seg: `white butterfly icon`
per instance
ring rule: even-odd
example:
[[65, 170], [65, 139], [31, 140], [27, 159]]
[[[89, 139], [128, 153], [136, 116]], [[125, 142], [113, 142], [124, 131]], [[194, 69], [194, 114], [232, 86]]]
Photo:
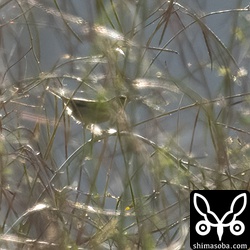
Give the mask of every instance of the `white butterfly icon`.
[[[210, 210], [210, 206], [206, 198], [202, 195], [198, 193], [195, 193], [194, 196], [193, 201], [196, 211], [205, 219], [198, 222], [195, 227], [196, 231], [199, 235], [203, 236], [207, 235], [210, 231], [212, 226], [217, 228], [217, 234], [220, 242], [222, 238], [224, 231], [224, 227], [229, 227], [232, 234], [236, 236], [241, 235], [245, 230], [245, 226], [242, 221], [236, 219], [244, 210], [246, 208], [247, 202], [247, 197], [246, 193], [239, 194], [239, 195], [235, 197], [231, 204], [230, 209], [229, 211], [225, 213], [221, 219], [219, 219], [217, 215], [212, 211]], [[198, 206], [197, 200], [200, 199], [205, 203], [206, 211], [206, 212], [201, 211], [201, 210]], [[243, 198], [243, 204], [240, 210], [237, 213], [235, 206], [236, 202], [238, 202], [238, 200]], [[232, 220], [228, 223], [223, 223], [229, 214], [233, 214], [233, 216]], [[213, 216], [217, 223], [213, 223], [208, 219], [208, 215]]]

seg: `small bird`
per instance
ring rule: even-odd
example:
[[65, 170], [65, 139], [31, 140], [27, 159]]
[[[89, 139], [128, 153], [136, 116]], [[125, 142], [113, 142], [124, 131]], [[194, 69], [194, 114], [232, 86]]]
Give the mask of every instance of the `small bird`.
[[87, 126], [91, 124], [98, 124], [106, 122], [110, 122], [110, 124], [114, 124], [117, 120], [119, 115], [126, 105], [127, 97], [123, 95], [118, 96], [106, 101], [99, 101], [77, 98], [68, 98], [63, 95], [58, 93], [54, 90], [50, 88], [47, 88], [48, 91], [54, 95], [62, 100], [64, 104], [69, 110], [69, 114], [78, 122], [83, 123]]

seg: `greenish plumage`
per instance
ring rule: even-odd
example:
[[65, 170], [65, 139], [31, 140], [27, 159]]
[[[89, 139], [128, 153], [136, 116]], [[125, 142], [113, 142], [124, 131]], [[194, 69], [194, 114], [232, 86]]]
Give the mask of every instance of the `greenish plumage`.
[[71, 112], [71, 116], [79, 122], [83, 123], [86, 125], [93, 124], [97, 124], [105, 122], [110, 122], [112, 125], [116, 121], [119, 115], [119, 111], [120, 111], [124, 108], [127, 99], [126, 96], [121, 95], [106, 101], [99, 101], [91, 100], [76, 98], [70, 98], [63, 96], [51, 89], [48, 89], [51, 93], [60, 98]]

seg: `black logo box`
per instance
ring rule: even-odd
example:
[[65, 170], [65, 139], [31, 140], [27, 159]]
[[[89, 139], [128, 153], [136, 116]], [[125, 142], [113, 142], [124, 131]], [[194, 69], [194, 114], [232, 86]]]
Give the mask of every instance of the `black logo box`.
[[[198, 243], [201, 246], [205, 244], [218, 244], [222, 243], [231, 245], [235, 244], [246, 244], [249, 249], [250, 245], [250, 193], [244, 190], [201, 190], [197, 191], [192, 191], [190, 195], [190, 245], [191, 247]], [[244, 232], [240, 235], [237, 236], [232, 234], [229, 227], [223, 227], [223, 234], [220, 242], [217, 232], [217, 227], [212, 226], [208, 234], [202, 236], [197, 233], [195, 227], [199, 221], [204, 220], [204, 216], [203, 216], [195, 209], [194, 202], [194, 195], [199, 194], [205, 197], [210, 207], [210, 211], [214, 212], [220, 220], [230, 209], [233, 201], [237, 196], [245, 192], [247, 200], [245, 209], [236, 218], [236, 220], [240, 221], [244, 224], [245, 228]], [[243, 199], [239, 199], [234, 203], [233, 213], [228, 215], [222, 223], [229, 223], [233, 218], [233, 214], [239, 211], [243, 205]], [[197, 203], [199, 207], [202, 212], [206, 212], [206, 205], [202, 199], [197, 198]], [[210, 214], [208, 214], [207, 220], [213, 223], [217, 223], [216, 219]]]

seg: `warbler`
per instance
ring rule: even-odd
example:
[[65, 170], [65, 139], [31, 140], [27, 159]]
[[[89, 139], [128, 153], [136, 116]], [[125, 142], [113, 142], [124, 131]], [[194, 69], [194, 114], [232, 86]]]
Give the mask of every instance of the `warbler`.
[[68, 109], [70, 115], [78, 122], [83, 123], [87, 126], [91, 124], [98, 124], [106, 122], [113, 124], [117, 121], [119, 114], [123, 111], [126, 104], [127, 98], [126, 96], [122, 95], [113, 98], [106, 101], [100, 101], [92, 100], [77, 98], [69, 98], [63, 95], [58, 93], [54, 90], [50, 88], [47, 88], [48, 91], [54, 95], [62, 100], [64, 104]]

